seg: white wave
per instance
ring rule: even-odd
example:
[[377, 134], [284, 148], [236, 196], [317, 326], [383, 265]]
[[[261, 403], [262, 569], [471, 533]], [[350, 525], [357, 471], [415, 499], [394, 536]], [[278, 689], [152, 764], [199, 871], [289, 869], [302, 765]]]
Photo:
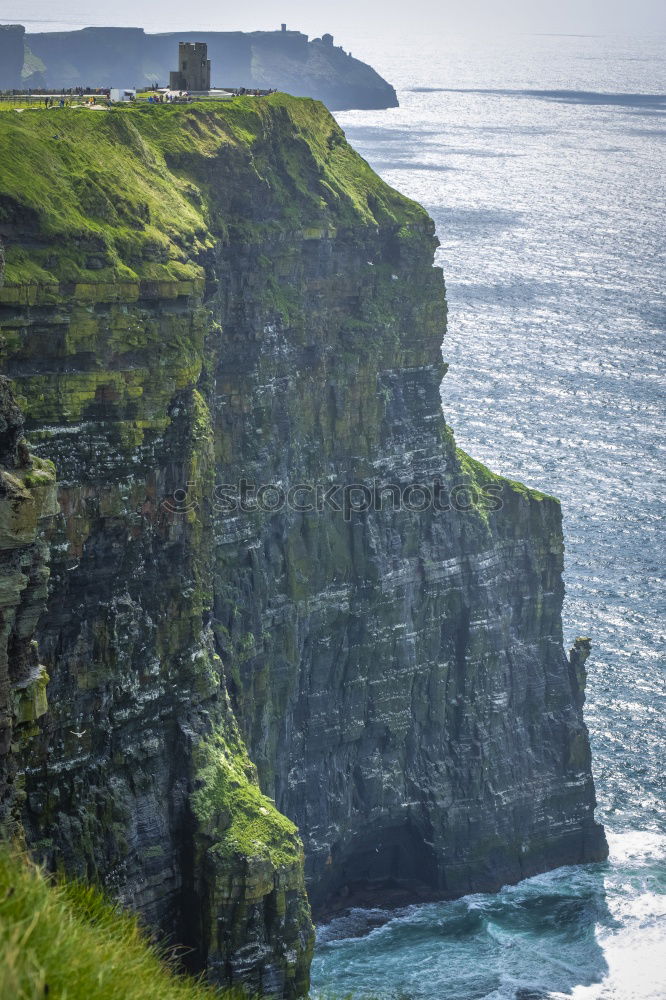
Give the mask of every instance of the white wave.
[[[566, 1000], [663, 1000], [666, 996], [666, 951], [664, 947], [664, 925], [660, 924], [649, 928], [641, 926], [639, 930], [622, 930], [603, 943], [604, 956], [608, 965], [608, 972], [601, 983], [590, 986], [576, 986]], [[552, 1000], [564, 1000], [565, 994], [551, 993]]]
[[642, 864], [666, 859], [666, 834], [654, 831], [633, 831], [615, 832], [607, 830], [607, 837], [609, 845], [610, 859], [614, 865], [619, 866]]

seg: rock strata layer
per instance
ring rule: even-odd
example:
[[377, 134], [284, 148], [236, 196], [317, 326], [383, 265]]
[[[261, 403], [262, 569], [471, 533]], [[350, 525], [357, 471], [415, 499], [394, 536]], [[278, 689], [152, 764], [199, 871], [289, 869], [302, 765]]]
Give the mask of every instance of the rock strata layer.
[[24, 801], [24, 786], [16, 764], [20, 747], [37, 734], [36, 722], [47, 712], [46, 686], [49, 679], [45, 667], [40, 663], [35, 636], [37, 621], [45, 605], [48, 570], [48, 549], [40, 531], [56, 512], [55, 477], [52, 463], [30, 456], [23, 438], [23, 418], [7, 379], [0, 377], [0, 836], [15, 837], [21, 833], [20, 815]]
[[439, 400], [446, 304], [433, 224], [422, 209], [383, 184], [354, 152], [322, 105], [277, 95], [264, 101], [61, 114], [56, 138], [44, 115], [16, 116], [0, 125], [21, 155], [3, 179], [0, 231], [7, 245], [7, 280], [0, 294], [1, 366], [22, 396], [30, 447], [58, 467], [60, 516], [51, 533], [51, 587], [37, 635], [51, 705], [16, 757], [26, 786], [22, 815], [28, 841], [50, 863], [98, 880], [165, 934], [192, 947], [192, 964], [219, 982], [245, 982], [268, 995], [305, 996], [312, 935], [308, 898], [321, 914], [352, 904], [440, 898], [493, 888], [555, 866], [600, 859], [607, 853], [602, 828], [596, 824], [588, 738], [583, 719], [585, 642], [567, 660], [562, 645], [562, 533], [559, 502], [492, 473], [457, 449]]

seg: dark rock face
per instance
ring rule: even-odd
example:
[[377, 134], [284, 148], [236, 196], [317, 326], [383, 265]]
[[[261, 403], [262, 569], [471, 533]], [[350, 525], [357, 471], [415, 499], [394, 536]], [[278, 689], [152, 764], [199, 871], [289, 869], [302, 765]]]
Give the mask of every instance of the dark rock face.
[[134, 28], [87, 28], [79, 31], [28, 34], [27, 39], [31, 53], [46, 67], [39, 77], [50, 87], [103, 86], [142, 86], [158, 81], [162, 86], [168, 83], [170, 70], [177, 68], [178, 41], [206, 42], [211, 63], [212, 84], [217, 87], [275, 89], [320, 100], [332, 109], [355, 108], [382, 108], [398, 106], [395, 90], [369, 66], [345, 53], [342, 48], [320, 39], [309, 41], [307, 36], [297, 31], [277, 32], [187, 32], [151, 35]]
[[39, 661], [35, 636], [37, 621], [45, 605], [48, 574], [48, 551], [39, 531], [56, 512], [54, 470], [50, 463], [30, 457], [23, 440], [23, 418], [7, 379], [0, 377], [0, 836], [15, 836], [20, 830], [19, 816], [24, 802], [23, 783], [17, 776], [17, 758], [21, 746], [36, 733], [35, 722], [47, 711], [46, 690], [48, 675]]
[[21, 87], [21, 75], [24, 62], [24, 44], [25, 28], [21, 25], [0, 25], [0, 90], [4, 90]]
[[[321, 105], [276, 97], [217, 108], [162, 108], [77, 118], [63, 113], [58, 146], [43, 132], [52, 158], [68, 157], [69, 128], [81, 148], [83, 122], [99, 148], [94, 203], [118, 178], [104, 173], [120, 149], [157, 192], [165, 181], [181, 202], [161, 223], [158, 204], [130, 201], [141, 179], [129, 185], [122, 206], [126, 230], [96, 222], [93, 233], [118, 272], [93, 270], [78, 256], [90, 190], [74, 186], [62, 202], [78, 211], [54, 262], [40, 256], [42, 285], [24, 268], [38, 241], [8, 249], [14, 277], [0, 292], [3, 366], [24, 395], [30, 447], [58, 464], [61, 518], [52, 532], [52, 583], [37, 637], [48, 672], [50, 709], [19, 754], [26, 787], [23, 821], [29, 841], [46, 860], [98, 879], [168, 936], [193, 947], [193, 964], [220, 982], [245, 982], [268, 995], [305, 996], [312, 936], [297, 823], [304, 841], [309, 897], [320, 914], [357, 902], [399, 903], [485, 890], [558, 865], [601, 859], [607, 852], [602, 828], [596, 824], [588, 739], [582, 715], [586, 642], [580, 640], [568, 661], [562, 647], [562, 531], [558, 501], [498, 477], [457, 450], [439, 401], [446, 305], [441, 272], [433, 267], [434, 227], [422, 209], [387, 188], [349, 148]], [[163, 264], [140, 256], [161, 225]], [[39, 115], [12, 120], [12, 129], [41, 129]], [[438, 510], [413, 489], [418, 483], [437, 492]], [[176, 216], [193, 227], [173, 234]], [[374, 494], [387, 486], [383, 509]], [[62, 213], [47, 224], [66, 227]], [[245, 481], [245, 511], [237, 504]]]
[[[254, 525], [248, 514], [219, 520], [215, 617], [219, 636], [245, 637], [246, 653], [233, 690], [237, 713], [263, 785], [304, 836], [310, 899], [318, 914], [355, 903], [401, 902], [487, 891], [555, 866], [604, 857], [604, 834], [593, 818], [594, 798], [586, 730], [581, 716], [581, 680], [561, 649], [562, 541], [559, 504], [554, 500], [497, 479], [461, 460], [442, 414], [438, 388], [443, 374], [439, 344], [446, 316], [441, 277], [432, 267], [433, 233], [426, 227], [405, 248], [382, 233], [315, 239], [297, 247], [276, 244], [264, 251], [295, 292], [297, 322], [287, 329], [267, 307], [260, 261], [240, 258], [238, 246], [220, 261], [220, 324], [226, 333], [225, 364], [217, 383], [217, 434], [236, 461], [218, 468], [218, 482], [280, 483], [285, 491], [296, 483], [432, 485], [439, 477], [447, 495], [463, 484], [498, 486], [502, 508], [483, 517], [477, 509], [445, 512], [372, 511], [361, 513], [286, 513]], [[390, 318], [390, 332], [375, 341], [366, 323], [379, 313]]]
[[[188, 967], [226, 983], [243, 981], [266, 996], [302, 997], [307, 991], [312, 932], [303, 878], [303, 852], [295, 830], [256, 788], [256, 772], [246, 756], [225, 691], [224, 668], [216, 652], [210, 625], [211, 565], [200, 523], [169, 513], [155, 498], [171, 495], [196, 472], [210, 479], [212, 442], [201, 398], [192, 387], [175, 388], [190, 360], [168, 350], [158, 365], [168, 388], [161, 417], [167, 426], [157, 442], [148, 427], [144, 443], [123, 439], [117, 395], [111, 387], [94, 394], [83, 424], [67, 424], [76, 400], [46, 393], [45, 406], [55, 406], [64, 423], [36, 447], [58, 457], [60, 518], [51, 532], [51, 589], [39, 631], [40, 651], [52, 678], [49, 714], [15, 755], [25, 773], [24, 830], [33, 849], [51, 865], [62, 864], [73, 874], [100, 881], [121, 901], [135, 909], [168, 940], [189, 946]], [[97, 361], [112, 369], [118, 358], [107, 347], [119, 330], [150, 323], [165, 339], [203, 338], [202, 311], [196, 299], [142, 303], [136, 308], [97, 306]], [[71, 331], [78, 323], [75, 315], [38, 309], [19, 320], [28, 338], [22, 351], [25, 369], [31, 330], [53, 331], [53, 354], [40, 355], [38, 363], [58, 369], [57, 328], [65, 316]], [[131, 366], [147, 364], [154, 345], [132, 350]], [[85, 387], [87, 360], [69, 382]], [[252, 828], [262, 844], [247, 843], [243, 823]], [[231, 785], [242, 792], [236, 823]], [[244, 841], [230, 843], [240, 825]], [[30, 392], [30, 377], [18, 381]], [[227, 757], [235, 764], [227, 774]]]

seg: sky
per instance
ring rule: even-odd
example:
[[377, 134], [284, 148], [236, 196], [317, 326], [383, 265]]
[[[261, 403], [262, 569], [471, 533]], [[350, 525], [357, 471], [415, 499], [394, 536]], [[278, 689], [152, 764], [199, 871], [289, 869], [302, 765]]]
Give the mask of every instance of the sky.
[[354, 39], [380, 34], [394, 38], [430, 35], [434, 32], [526, 32], [603, 34], [614, 33], [649, 34], [666, 32], [666, 3], [662, 0], [438, 0], [339, 0], [327, 3], [281, 0], [279, 6], [268, 0], [254, 0], [250, 3], [230, 4], [215, 0], [198, 0], [195, 7], [178, 0], [162, 0], [151, 4], [134, 0], [113, 0], [113, 4], [97, 5], [79, 0], [0, 0], [0, 22], [24, 23], [29, 30], [54, 30], [95, 24], [135, 25], [154, 31], [178, 30], [185, 27], [224, 30], [277, 29], [281, 21], [314, 37], [328, 31], [337, 36], [336, 41], [348, 47]]

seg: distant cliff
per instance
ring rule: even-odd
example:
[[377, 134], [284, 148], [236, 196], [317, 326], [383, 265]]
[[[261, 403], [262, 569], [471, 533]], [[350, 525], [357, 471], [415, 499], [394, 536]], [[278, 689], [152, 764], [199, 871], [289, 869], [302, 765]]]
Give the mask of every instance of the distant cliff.
[[10, 89], [21, 86], [21, 75], [24, 64], [24, 46], [25, 28], [20, 25], [0, 25], [0, 90]]
[[[349, 146], [339, 126], [319, 103], [276, 95], [221, 104], [59, 111], [56, 134], [51, 113], [1, 114], [0, 237], [6, 245], [6, 282], [0, 293], [0, 367], [21, 395], [29, 447], [58, 470], [60, 515], [50, 529], [51, 590], [35, 637], [48, 677], [48, 708], [14, 749], [12, 768], [22, 779], [21, 817], [29, 845], [49, 864], [96, 880], [165, 934], [191, 948], [191, 964], [219, 982], [242, 981], [269, 996], [305, 996], [313, 935], [307, 894], [318, 914], [354, 903], [401, 902], [487, 890], [555, 866], [604, 858], [604, 830], [596, 823], [588, 737], [582, 713], [588, 644], [580, 642], [569, 660], [562, 647], [563, 545], [559, 502], [489, 471], [457, 449], [439, 399], [447, 305], [441, 271], [433, 267], [434, 227], [424, 210], [384, 184]], [[440, 497], [426, 505], [419, 483]], [[249, 483], [255, 500], [238, 501]]]
[[[307, 36], [297, 31], [261, 32], [210, 32], [192, 31], [163, 34], [148, 34], [137, 28], [88, 28], [76, 31], [27, 34], [25, 38], [27, 56], [23, 76], [23, 86], [73, 87], [142, 86], [158, 81], [162, 86], [168, 83], [170, 70], [177, 68], [178, 41], [206, 41], [211, 65], [212, 86], [277, 89], [298, 96], [308, 96], [322, 101], [332, 110], [348, 108], [372, 109], [398, 106], [395, 90], [368, 65], [354, 58], [335, 45], [330, 35], [309, 41]], [[3, 85], [19, 87], [21, 62], [13, 71], [13, 82]], [[11, 40], [14, 47], [23, 45], [23, 38], [16, 31]], [[11, 75], [7, 70], [3, 75], [7, 80]], [[11, 58], [16, 63], [16, 51]]]

